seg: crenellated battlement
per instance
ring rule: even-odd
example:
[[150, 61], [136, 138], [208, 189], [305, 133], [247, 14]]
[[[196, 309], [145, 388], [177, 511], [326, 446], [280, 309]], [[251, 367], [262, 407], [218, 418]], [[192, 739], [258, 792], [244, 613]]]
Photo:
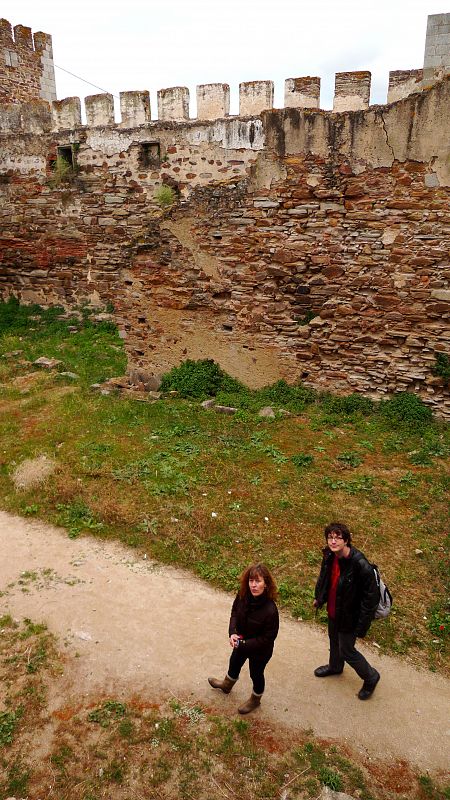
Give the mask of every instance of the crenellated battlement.
[[107, 92], [84, 97], [85, 124], [83, 120], [83, 104], [79, 97], [70, 97], [48, 103], [42, 100], [0, 105], [0, 134], [53, 134], [71, 141], [77, 141], [81, 135], [108, 138], [114, 131], [128, 133], [134, 141], [143, 141], [165, 129], [173, 132], [178, 128], [180, 136], [192, 145], [213, 141], [225, 148], [257, 151], [265, 147], [266, 140], [263, 116], [272, 113], [287, 122], [296, 111], [296, 124], [302, 130], [309, 129], [309, 137], [314, 137], [318, 131], [331, 129], [338, 125], [344, 130], [352, 126], [351, 115], [355, 112], [367, 114], [365, 125], [368, 135], [373, 138], [378, 136], [378, 117], [386, 113], [392, 104], [418, 94], [423, 70], [390, 72], [389, 95], [390, 103], [385, 106], [369, 106], [370, 72], [339, 73], [336, 77], [336, 94], [333, 110], [321, 110], [318, 106], [320, 79], [310, 77], [286, 80], [286, 101], [284, 109], [273, 109], [273, 84], [268, 81], [241, 84], [242, 96], [241, 115], [229, 115], [229, 87], [225, 84], [206, 84], [197, 87], [198, 117], [189, 117], [189, 90], [185, 87], [173, 87], [158, 92], [159, 119], [151, 119], [150, 95], [148, 91], [120, 92], [120, 118], [116, 121], [113, 96]]
[[[14, 28], [3, 18], [0, 22], [0, 45], [4, 53], [4, 64], [0, 55], [1, 103], [14, 103], [42, 99], [52, 102], [53, 130], [62, 130], [81, 125], [81, 104], [79, 99], [72, 98], [56, 101], [51, 35], [40, 32], [33, 34], [29, 27], [17, 24]], [[423, 69], [397, 70], [389, 72], [388, 105], [421, 90], [450, 71], [450, 14], [429, 15]], [[197, 118], [189, 117], [190, 93], [187, 87], [179, 86], [160, 89], [157, 93], [157, 116], [159, 122], [186, 122], [193, 119], [212, 121], [228, 117], [230, 108], [230, 86], [224, 82], [196, 86]], [[118, 123], [121, 127], [135, 127], [150, 123], [152, 119], [149, 90], [120, 92], [120, 120], [115, 120], [113, 99], [109, 93], [85, 97], [85, 111], [88, 126], [97, 127]], [[371, 73], [367, 71], [336, 72], [333, 112], [361, 111], [370, 108]], [[274, 82], [269, 80], [242, 82], [239, 86], [239, 117], [257, 116], [274, 107]], [[320, 76], [299, 76], [285, 79], [284, 108], [320, 109]]]
[[8, 45], [10, 48], [18, 50], [22, 47], [28, 48], [31, 51], [42, 51], [48, 46], [52, 44], [51, 36], [42, 32], [38, 32], [33, 35], [31, 28], [19, 24], [13, 27], [7, 19], [0, 19], [0, 40], [3, 46]]
[[30, 100], [42, 99], [51, 102], [56, 100], [56, 86], [53, 60], [52, 39], [50, 35], [42, 32], [37, 32], [33, 35], [31, 28], [20, 24], [13, 27], [7, 19], [0, 19], [0, 103], [18, 103]]

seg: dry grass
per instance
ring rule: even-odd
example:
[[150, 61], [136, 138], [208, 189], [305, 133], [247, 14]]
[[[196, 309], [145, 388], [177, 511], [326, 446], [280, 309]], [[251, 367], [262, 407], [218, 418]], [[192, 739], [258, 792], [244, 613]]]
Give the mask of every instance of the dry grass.
[[57, 462], [52, 458], [44, 454], [32, 459], [26, 459], [13, 471], [12, 478], [14, 485], [17, 490], [28, 490], [36, 487], [42, 484], [49, 476], [53, 474], [57, 467]]

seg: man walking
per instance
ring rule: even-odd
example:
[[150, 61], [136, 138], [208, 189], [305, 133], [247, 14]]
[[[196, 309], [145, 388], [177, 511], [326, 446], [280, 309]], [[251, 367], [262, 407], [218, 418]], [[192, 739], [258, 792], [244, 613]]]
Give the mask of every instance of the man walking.
[[324, 532], [327, 545], [323, 551], [323, 559], [315, 590], [314, 608], [320, 608], [326, 601], [328, 616], [328, 630], [330, 646], [329, 664], [316, 668], [314, 672], [317, 678], [341, 674], [346, 661], [364, 682], [358, 694], [359, 699], [366, 700], [372, 695], [380, 678], [379, 674], [355, 647], [356, 638], [363, 638], [368, 631], [379, 601], [379, 591], [373, 569], [363, 554], [351, 545], [351, 534], [346, 524], [333, 522], [326, 527]]

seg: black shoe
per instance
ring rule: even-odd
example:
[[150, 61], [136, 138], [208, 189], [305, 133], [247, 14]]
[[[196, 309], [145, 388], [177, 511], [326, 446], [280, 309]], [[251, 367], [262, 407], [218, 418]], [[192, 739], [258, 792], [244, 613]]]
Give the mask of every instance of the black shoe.
[[380, 679], [380, 675], [381, 674], [377, 673], [375, 678], [370, 681], [364, 681], [363, 685], [358, 694], [358, 698], [361, 700], [365, 700], [369, 698], [373, 693], [376, 687], [376, 686]]
[[342, 674], [343, 669], [339, 671], [333, 670], [327, 665], [323, 665], [325, 666], [320, 666], [314, 670], [314, 675], [317, 677], [326, 677], [332, 675], [338, 675]]

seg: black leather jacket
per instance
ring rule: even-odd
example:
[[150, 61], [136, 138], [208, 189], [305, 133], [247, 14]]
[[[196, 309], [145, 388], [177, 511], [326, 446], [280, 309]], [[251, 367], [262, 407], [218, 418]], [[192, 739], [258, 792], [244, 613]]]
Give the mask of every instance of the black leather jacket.
[[279, 618], [277, 606], [265, 593], [255, 599], [249, 594], [243, 600], [238, 593], [233, 603], [229, 627], [229, 635], [236, 634], [243, 636], [245, 642], [240, 645], [248, 656], [259, 655], [270, 656], [273, 651], [274, 641], [277, 636], [279, 627]]
[[[369, 629], [379, 601], [379, 591], [373, 569], [363, 554], [355, 548], [351, 546], [349, 556], [340, 558], [340, 575], [337, 587], [336, 598], [336, 613], [335, 618], [339, 632], [353, 633], [358, 637], [364, 637]], [[322, 565], [315, 589], [315, 598], [319, 607], [325, 604], [327, 600], [332, 566], [334, 555], [329, 548], [324, 547]]]

